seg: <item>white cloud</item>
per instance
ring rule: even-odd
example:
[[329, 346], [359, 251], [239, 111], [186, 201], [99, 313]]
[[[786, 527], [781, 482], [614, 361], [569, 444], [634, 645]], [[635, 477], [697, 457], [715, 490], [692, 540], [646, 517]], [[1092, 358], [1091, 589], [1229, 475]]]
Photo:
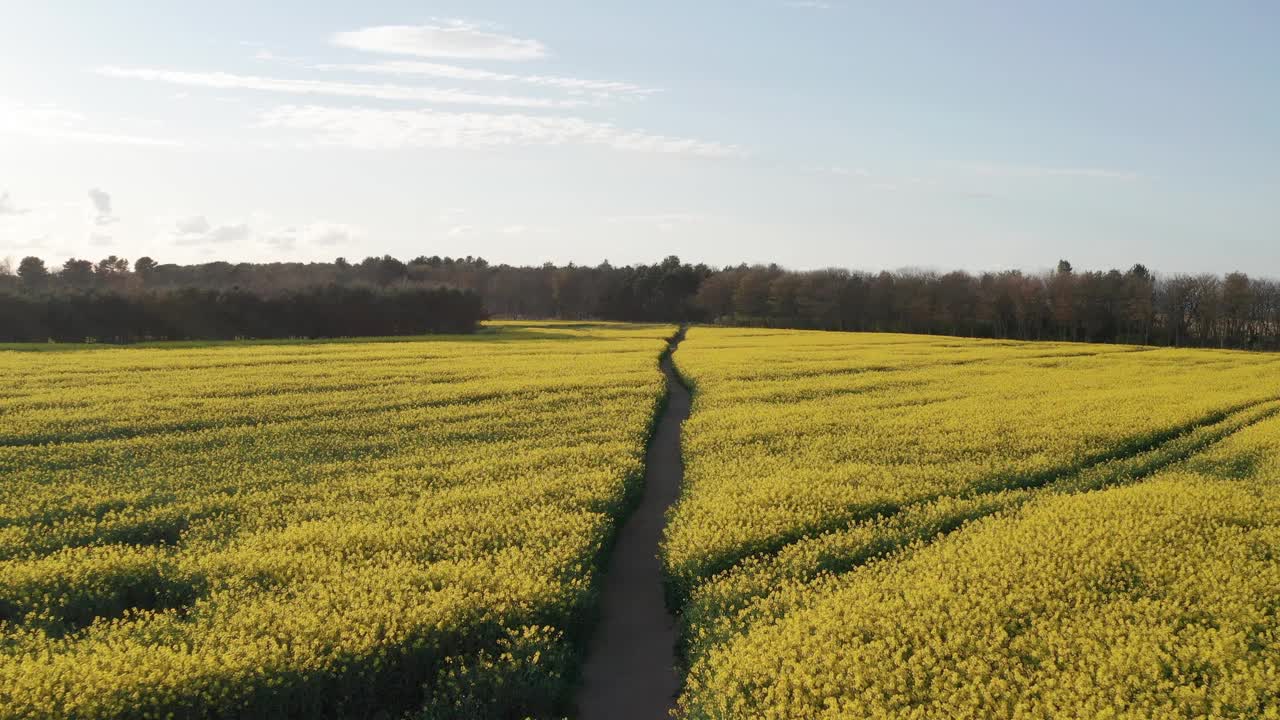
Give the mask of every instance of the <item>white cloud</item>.
[[0, 217], [26, 214], [30, 211], [24, 208], [20, 208], [12, 201], [8, 192], [0, 193]]
[[274, 232], [267, 233], [262, 238], [263, 243], [282, 250], [292, 250], [297, 246], [299, 232], [297, 228], [287, 227]]
[[[73, 212], [66, 214], [61, 214], [57, 205], [46, 203], [39, 203], [17, 208], [17, 212], [0, 213], [0, 254], [20, 248], [48, 248], [54, 240], [63, 240], [75, 225], [70, 219], [76, 216], [75, 209], [83, 209], [83, 203], [72, 202], [65, 207]], [[92, 229], [92, 222], [87, 219], [76, 227], [76, 232], [86, 232]], [[0, 195], [0, 206], [6, 198], [6, 195]]]
[[249, 90], [293, 94], [321, 95], [438, 103], [540, 108], [583, 106], [584, 101], [526, 97], [476, 94], [454, 89], [445, 89], [385, 84], [370, 84], [264, 77], [218, 72], [189, 72], [147, 68], [129, 68], [113, 66], [103, 66], [95, 69], [96, 73], [107, 77], [133, 79], [209, 88]]
[[29, 236], [11, 241], [7, 240], [5, 241], [9, 249], [28, 249], [35, 250], [48, 248], [52, 239], [50, 235]]
[[250, 226], [246, 223], [227, 224], [214, 226], [203, 216], [192, 216], [175, 221], [169, 234], [169, 239], [174, 245], [185, 246], [211, 245], [243, 242], [250, 237]]
[[97, 188], [91, 188], [87, 193], [93, 207], [93, 223], [97, 226], [104, 226], [118, 222], [118, 218], [113, 214], [112, 201], [111, 196], [106, 192]]
[[534, 235], [544, 235], [556, 231], [550, 227], [517, 223], [509, 223], [507, 224], [479, 225], [463, 224], [449, 225], [445, 231], [446, 235], [452, 237], [460, 237], [478, 235], [491, 235], [495, 234], [516, 237]]
[[291, 250], [299, 245], [324, 246], [345, 245], [362, 239], [364, 235], [362, 230], [354, 226], [324, 221], [319, 221], [301, 227], [293, 226], [267, 232], [262, 235], [262, 242], [283, 250]]
[[308, 244], [330, 246], [344, 244], [360, 239], [363, 235], [360, 230], [352, 226], [342, 224], [325, 222], [318, 222], [305, 227], [302, 235]]
[[89, 120], [86, 116], [49, 105], [33, 105], [6, 101], [0, 97], [0, 135], [6, 134], [51, 141], [102, 144], [127, 145], [159, 147], [179, 147], [184, 144], [178, 140], [105, 131], [88, 128]]
[[282, 62], [300, 65], [305, 62], [304, 58], [296, 56], [281, 55], [268, 49], [263, 48], [256, 51], [252, 56], [254, 60], [262, 62]]
[[663, 213], [606, 216], [604, 220], [611, 224], [642, 224], [654, 222], [701, 222], [711, 219], [708, 215], [692, 212], [671, 212]]
[[788, 7], [802, 9], [811, 9], [826, 10], [831, 9], [835, 6], [832, 3], [821, 0], [789, 0], [783, 4]]
[[221, 244], [226, 243], [241, 242], [248, 239], [250, 235], [250, 230], [247, 224], [242, 223], [240, 224], [219, 226], [211, 229], [204, 242], [211, 244]]
[[643, 96], [657, 93], [661, 90], [648, 88], [629, 83], [613, 81], [599, 81], [565, 77], [534, 75], [518, 75], [445, 64], [414, 61], [390, 61], [371, 64], [322, 64], [309, 66], [313, 69], [325, 71], [346, 71], [363, 73], [418, 77], [428, 77], [462, 81], [484, 81], [520, 83], [563, 90], [573, 93], [586, 93], [603, 97], [619, 95], [626, 96]]
[[1143, 177], [1139, 173], [1105, 168], [1073, 167], [1050, 167], [980, 164], [971, 164], [968, 168], [980, 175], [997, 177], [1030, 178], [1072, 177], [1113, 180], [1132, 181]]
[[956, 195], [968, 198], [988, 198], [994, 196], [982, 191], [975, 191], [963, 188], [959, 189], [945, 186], [937, 178], [908, 175], [897, 175], [868, 170], [864, 168], [836, 165], [815, 167], [811, 170], [819, 175], [831, 176], [849, 184], [849, 187], [886, 192], [911, 191]]
[[437, 148], [468, 148], [505, 146], [582, 144], [608, 147], [620, 150], [720, 157], [742, 155], [740, 148], [715, 142], [660, 135], [572, 117], [551, 117], [516, 114], [456, 113], [426, 110], [392, 111], [367, 108], [334, 108], [314, 106], [282, 106], [265, 113], [260, 120], [260, 127], [304, 131], [308, 133], [302, 145], [339, 146], [368, 149]]
[[194, 216], [189, 218], [178, 220], [176, 226], [178, 233], [184, 235], [200, 235], [208, 232], [211, 228], [207, 219], [203, 216]]
[[523, 39], [483, 30], [468, 22], [457, 20], [445, 20], [430, 25], [410, 26], [400, 25], [371, 27], [335, 34], [332, 39], [334, 45], [370, 52], [441, 58], [514, 61], [538, 59], [547, 56], [546, 46], [534, 40]]
[[872, 176], [870, 172], [861, 168], [850, 168], [843, 166], [829, 166], [831, 167], [818, 168], [818, 172], [841, 177], [860, 177], [864, 178]]

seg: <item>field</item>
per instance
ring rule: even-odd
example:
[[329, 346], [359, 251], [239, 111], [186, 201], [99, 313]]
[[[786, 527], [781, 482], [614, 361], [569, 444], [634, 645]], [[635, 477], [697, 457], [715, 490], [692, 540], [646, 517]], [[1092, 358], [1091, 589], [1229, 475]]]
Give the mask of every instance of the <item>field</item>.
[[0, 718], [369, 716], [416, 709], [418, 717], [484, 717], [514, 708], [549, 715], [575, 674], [582, 623], [590, 614], [598, 557], [639, 482], [645, 438], [664, 387], [656, 360], [673, 328], [660, 326], [502, 325], [475, 336], [405, 341], [191, 346], [0, 353], [0, 607]]
[[1275, 717], [1280, 699], [1280, 437], [1280, 359], [1269, 355], [1068, 344], [1015, 344], [901, 336], [693, 329], [674, 359], [695, 390], [694, 410], [684, 432], [685, 487], [668, 527], [663, 549], [672, 601], [681, 608], [688, 673], [678, 712], [688, 718]]
[[[604, 559], [642, 488], [646, 442], [663, 406], [664, 378], [657, 364], [674, 326], [495, 322], [476, 335], [358, 341], [174, 344], [134, 347], [18, 346], [0, 355], [0, 598], [0, 718], [295, 717], [443, 718], [576, 717], [572, 700], [596, 614]], [[692, 414], [680, 434], [684, 482], [656, 547], [680, 638], [672, 656], [684, 683], [672, 711], [682, 719], [833, 718], [1280, 717], [1280, 355], [1066, 343], [1018, 343], [921, 336], [692, 327], [671, 357], [693, 394]]]

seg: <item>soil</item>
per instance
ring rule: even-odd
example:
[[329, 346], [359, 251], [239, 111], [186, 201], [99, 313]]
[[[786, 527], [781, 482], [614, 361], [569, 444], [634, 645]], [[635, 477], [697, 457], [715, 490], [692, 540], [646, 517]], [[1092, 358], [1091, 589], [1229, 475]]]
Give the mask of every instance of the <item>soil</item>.
[[[677, 377], [668, 353], [660, 361], [667, 383], [667, 404], [652, 436], [646, 455], [643, 497], [620, 531], [604, 576], [599, 621], [589, 645], [577, 705], [581, 720], [659, 720], [668, 717], [680, 684], [676, 671], [676, 622], [665, 604], [662, 572], [658, 554], [667, 509], [678, 497], [683, 476], [681, 448], [681, 424], [690, 415], [691, 395]], [[672, 352], [683, 337], [683, 330], [672, 342]]]

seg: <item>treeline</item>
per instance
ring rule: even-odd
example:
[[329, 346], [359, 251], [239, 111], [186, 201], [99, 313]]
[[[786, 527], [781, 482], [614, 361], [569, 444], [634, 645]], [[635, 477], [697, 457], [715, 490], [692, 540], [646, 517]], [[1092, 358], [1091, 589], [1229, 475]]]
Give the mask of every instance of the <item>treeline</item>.
[[[51, 271], [38, 258], [25, 258], [9, 273], [0, 272], [0, 293], [8, 293], [10, 305], [45, 302], [44, 317], [54, 316], [78, 297], [78, 312], [88, 316], [88, 298], [148, 298], [186, 309], [151, 313], [150, 317], [201, 316], [194, 304], [266, 304], [283, 318], [274, 333], [260, 325], [242, 324], [238, 337], [373, 335], [465, 327], [486, 313], [497, 317], [679, 321], [856, 331], [924, 333], [1026, 340], [1042, 339], [1280, 350], [1280, 283], [1243, 274], [1156, 275], [1140, 264], [1125, 270], [1077, 271], [1065, 260], [1044, 274], [1013, 271], [979, 273], [910, 270], [872, 273], [835, 269], [795, 272], [773, 265], [714, 268], [669, 257], [657, 264], [629, 266], [496, 266], [480, 258], [418, 257], [406, 262], [385, 255], [351, 263], [341, 258], [331, 263], [211, 263], [195, 265], [160, 264], [146, 257], [131, 265], [115, 256], [96, 263], [74, 259]], [[371, 298], [400, 307], [418, 302], [437, 304], [408, 322], [403, 311], [375, 309]], [[295, 310], [308, 301], [329, 309], [320, 329], [301, 326], [307, 313]], [[18, 318], [0, 313], [0, 335]], [[191, 327], [232, 327], [202, 320]]]
[[864, 273], [836, 270], [789, 272], [773, 267], [739, 267], [717, 273], [701, 285], [694, 302], [712, 318], [722, 322], [808, 328], [940, 334], [1007, 339], [1075, 341], [1280, 350], [1280, 283], [1239, 273], [1157, 276], [1140, 264], [1121, 270], [1077, 272], [1064, 260], [1051, 272], [1035, 274], [1012, 271], [972, 274], [962, 271], [946, 273], [919, 271]]
[[486, 316], [481, 298], [475, 293], [448, 287], [405, 286], [379, 287], [370, 285], [326, 283], [277, 289], [201, 286], [197, 284], [150, 286], [144, 263], [131, 270], [127, 263], [114, 257], [95, 266], [85, 275], [66, 272], [33, 274], [34, 263], [24, 259], [18, 275], [0, 275], [0, 342], [86, 342], [128, 343], [146, 340], [224, 340], [248, 338], [324, 338], [473, 332]]

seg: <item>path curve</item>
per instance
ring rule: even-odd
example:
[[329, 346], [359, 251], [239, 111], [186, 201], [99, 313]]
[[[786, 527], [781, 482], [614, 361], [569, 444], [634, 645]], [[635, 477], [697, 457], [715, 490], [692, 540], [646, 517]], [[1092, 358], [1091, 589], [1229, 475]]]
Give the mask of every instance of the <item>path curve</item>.
[[667, 384], [666, 405], [646, 452], [643, 495], [639, 504], [622, 526], [605, 572], [598, 624], [589, 645], [583, 672], [583, 683], [576, 699], [581, 720], [660, 720], [668, 717], [680, 684], [676, 671], [676, 624], [665, 604], [662, 571], [658, 553], [667, 508], [678, 498], [682, 478], [681, 425], [690, 413], [691, 395], [676, 376], [670, 356], [685, 335], [682, 327], [660, 362]]

